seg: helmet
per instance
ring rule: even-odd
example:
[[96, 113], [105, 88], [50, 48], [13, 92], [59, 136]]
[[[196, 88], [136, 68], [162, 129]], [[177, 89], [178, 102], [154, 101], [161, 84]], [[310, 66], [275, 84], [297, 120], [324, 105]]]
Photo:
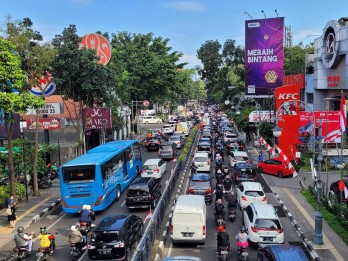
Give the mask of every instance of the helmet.
[[46, 227], [40, 227], [40, 233], [43, 234], [47, 234], [47, 232]]
[[218, 226], [218, 232], [223, 232], [225, 230], [224, 227], [225, 226]]
[[218, 189], [216, 190], [222, 190], [223, 188], [221, 184], [218, 184], [216, 188]]
[[246, 228], [243, 226], [240, 227], [240, 232], [243, 233], [247, 232], [246, 231]]
[[87, 204], [83, 205], [82, 209], [85, 210], [87, 209], [87, 205], [85, 205]]
[[219, 173], [221, 173], [223, 172], [219, 169], [218, 168], [217, 173], [221, 174]]
[[230, 176], [228, 175], [226, 175], [225, 179], [230, 179]]
[[72, 225], [71, 227], [71, 231], [77, 231], [77, 226], [76, 225]]
[[17, 228], [17, 232], [19, 233], [23, 233], [24, 232], [24, 228], [25, 227], [21, 226]]
[[86, 205], [86, 210], [91, 210], [91, 205]]

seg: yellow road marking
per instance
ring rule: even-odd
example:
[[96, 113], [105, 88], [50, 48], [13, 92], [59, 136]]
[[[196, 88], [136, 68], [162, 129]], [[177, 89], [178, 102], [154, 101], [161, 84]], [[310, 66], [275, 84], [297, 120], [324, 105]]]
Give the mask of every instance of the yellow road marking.
[[[28, 214], [32, 212], [32, 211], [40, 206], [53, 197], [55, 196], [50, 196], [48, 197], [39, 203], [35, 205], [26, 211], [21, 215], [17, 217], [17, 222], [23, 218]], [[5, 227], [1, 227], [0, 229], [0, 233], [13, 233], [11, 232], [15, 229], [13, 228]]]
[[[296, 206], [301, 212], [308, 221], [314, 230], [315, 224], [315, 223], [313, 219], [305, 210], [302, 206], [297, 200], [290, 192], [287, 188], [283, 188], [283, 189]], [[340, 254], [334, 246], [329, 240], [323, 232], [323, 238], [324, 242], [329, 249], [330, 249], [332, 253], [338, 261], [343, 261], [345, 260]]]

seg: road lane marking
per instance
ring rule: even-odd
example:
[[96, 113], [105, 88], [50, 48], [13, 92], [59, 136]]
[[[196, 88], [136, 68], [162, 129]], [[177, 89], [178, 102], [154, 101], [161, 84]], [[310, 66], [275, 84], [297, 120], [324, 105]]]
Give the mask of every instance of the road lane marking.
[[[313, 219], [306, 211], [293, 195], [291, 193], [287, 188], [283, 188], [283, 189], [296, 206], [301, 212], [308, 221], [314, 230], [315, 224], [315, 223]], [[335, 257], [337, 261], [343, 261], [345, 260], [340, 254], [334, 246], [329, 240], [323, 232], [323, 239], [325, 243]]]
[[[63, 215], [50, 226], [46, 229], [48, 231], [55, 225], [64, 217], [68, 214], [64, 213]], [[35, 242], [38, 238], [37, 237], [32, 241]]]
[[167, 257], [170, 257], [172, 250], [173, 245], [171, 242], [168, 250]]

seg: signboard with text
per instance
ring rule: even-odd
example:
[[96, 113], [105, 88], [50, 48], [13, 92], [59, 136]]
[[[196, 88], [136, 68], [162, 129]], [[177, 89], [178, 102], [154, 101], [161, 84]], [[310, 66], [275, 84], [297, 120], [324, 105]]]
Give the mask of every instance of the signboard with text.
[[246, 95], [269, 95], [269, 90], [283, 85], [283, 73], [284, 49], [283, 45], [284, 31], [284, 17], [276, 17], [278, 18], [257, 19], [245, 21], [245, 73]]
[[84, 131], [87, 131], [95, 129], [110, 129], [112, 128], [111, 109], [109, 108], [88, 108], [83, 111], [83, 123]]
[[[39, 109], [39, 113], [42, 114], [62, 114], [64, 111], [64, 107], [63, 103], [46, 103], [43, 107]], [[36, 115], [36, 110], [31, 108], [27, 110], [26, 114], [29, 115]]]
[[[59, 118], [39, 118], [38, 127], [39, 130], [57, 130], [62, 128], [61, 119]], [[26, 119], [27, 128], [30, 130], [34, 130], [36, 127], [36, 119], [34, 118], [30, 118]]]

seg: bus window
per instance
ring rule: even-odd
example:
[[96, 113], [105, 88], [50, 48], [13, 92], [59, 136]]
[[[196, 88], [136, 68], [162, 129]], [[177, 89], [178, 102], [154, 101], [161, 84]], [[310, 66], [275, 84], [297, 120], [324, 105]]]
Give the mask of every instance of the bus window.
[[94, 180], [95, 178], [95, 167], [94, 165], [91, 165], [87, 166], [79, 166], [69, 167], [65, 167], [62, 169], [63, 175], [63, 179], [65, 183], [81, 181], [87, 181]]
[[132, 145], [133, 155], [133, 157], [136, 159], [134, 160], [139, 160], [143, 159], [141, 157], [141, 150], [140, 143], [136, 143]]
[[103, 180], [107, 180], [117, 172], [122, 166], [121, 155], [117, 155], [115, 156], [103, 164], [101, 166], [101, 171]]
[[131, 147], [127, 148], [125, 152], [126, 156], [126, 158], [127, 162], [131, 160], [132, 160], [133, 157], [131, 148], [129, 148]]

